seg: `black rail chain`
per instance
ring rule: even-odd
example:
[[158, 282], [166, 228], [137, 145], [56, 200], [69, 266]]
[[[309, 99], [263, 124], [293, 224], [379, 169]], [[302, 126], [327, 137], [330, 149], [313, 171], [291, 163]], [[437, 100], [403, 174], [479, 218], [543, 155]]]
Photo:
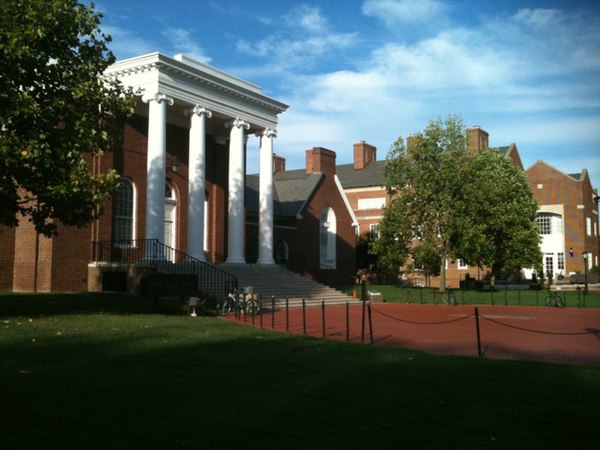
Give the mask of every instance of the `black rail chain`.
[[558, 335], [578, 335], [595, 334], [599, 334], [600, 330], [591, 331], [593, 330], [581, 332], [557, 332], [538, 330], [530, 329], [513, 325], [508, 324], [489, 318], [484, 315], [480, 315], [479, 317], [502, 326], [522, 331], [535, 333], [539, 334]]
[[474, 314], [467, 315], [467, 316], [449, 320], [445, 321], [433, 322], [420, 322], [407, 320], [392, 316], [376, 309], [372, 308], [373, 311], [381, 315], [396, 321], [410, 324], [419, 325], [440, 325], [458, 322], [470, 318], [474, 316]]

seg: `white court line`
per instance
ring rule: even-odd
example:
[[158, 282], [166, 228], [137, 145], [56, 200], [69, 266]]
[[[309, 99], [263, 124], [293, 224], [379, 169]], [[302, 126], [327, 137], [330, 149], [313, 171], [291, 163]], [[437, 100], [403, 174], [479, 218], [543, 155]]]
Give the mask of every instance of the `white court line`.
[[[529, 320], [534, 320], [538, 318], [535, 316], [513, 315], [496, 315], [484, 314], [480, 314], [480, 317], [484, 318], [497, 319], [506, 319]], [[466, 314], [453, 314], [450, 316], [455, 317], [466, 317], [470, 315]]]

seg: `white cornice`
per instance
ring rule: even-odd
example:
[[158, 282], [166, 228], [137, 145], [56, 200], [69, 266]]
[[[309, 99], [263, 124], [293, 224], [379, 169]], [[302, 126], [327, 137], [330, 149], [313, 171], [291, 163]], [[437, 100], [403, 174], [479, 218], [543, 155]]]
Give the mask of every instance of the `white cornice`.
[[177, 102], [191, 105], [200, 104], [214, 111], [230, 117], [239, 117], [247, 120], [254, 124], [265, 127], [269, 125], [273, 128], [277, 121], [277, 115], [285, 111], [289, 106], [262, 94], [260, 87], [207, 65], [178, 54], [175, 58], [158, 53], [152, 53], [114, 63], [105, 73], [107, 77], [119, 79], [124, 85], [139, 89], [156, 89], [174, 97]]

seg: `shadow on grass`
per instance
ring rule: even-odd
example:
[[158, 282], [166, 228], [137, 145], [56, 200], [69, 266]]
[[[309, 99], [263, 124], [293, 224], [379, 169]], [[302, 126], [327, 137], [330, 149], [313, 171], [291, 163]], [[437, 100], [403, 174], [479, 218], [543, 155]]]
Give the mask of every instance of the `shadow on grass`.
[[113, 293], [90, 293], [86, 292], [76, 293], [5, 293], [0, 293], [0, 318], [15, 316], [44, 316], [70, 314], [96, 314], [101, 313], [124, 314], [173, 314], [180, 315], [188, 313], [187, 305], [179, 298], [167, 299], [157, 299]]
[[[114, 314], [91, 314], [100, 299], [77, 300], [94, 308], [69, 307], [56, 298], [58, 310], [51, 314], [50, 302], [30, 305], [25, 321], [1, 312], [6, 319], [0, 323], [0, 421], [8, 432], [3, 435], [3, 448], [169, 449], [340, 448], [353, 449], [376, 448], [479, 448], [591, 448], [600, 436], [595, 413], [600, 402], [600, 374], [596, 369], [517, 362], [426, 355], [422, 353], [275, 333], [214, 319], [131, 313], [131, 308], [113, 310]], [[113, 297], [108, 303], [137, 298]], [[4, 297], [0, 297], [0, 310], [4, 310]]]

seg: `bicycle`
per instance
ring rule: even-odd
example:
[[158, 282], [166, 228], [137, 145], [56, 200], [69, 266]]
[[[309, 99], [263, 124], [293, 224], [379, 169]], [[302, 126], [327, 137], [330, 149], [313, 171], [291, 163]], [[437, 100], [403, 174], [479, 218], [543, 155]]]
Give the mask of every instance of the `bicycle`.
[[225, 316], [229, 314], [233, 311], [240, 314], [247, 314], [253, 316], [258, 314], [261, 309], [261, 302], [254, 298], [252, 287], [247, 287], [244, 289], [232, 289], [228, 294], [226, 298], [217, 303], [217, 314]]
[[444, 304], [457, 305], [456, 297], [455, 296], [452, 288], [451, 287], [447, 287], [446, 291], [443, 295], [442, 298], [442, 302], [443, 300]]
[[550, 291], [548, 296], [545, 298], [545, 302], [546, 306], [553, 307], [561, 307], [559, 308], [565, 307], [565, 303], [564, 300], [560, 294], [556, 291]]

